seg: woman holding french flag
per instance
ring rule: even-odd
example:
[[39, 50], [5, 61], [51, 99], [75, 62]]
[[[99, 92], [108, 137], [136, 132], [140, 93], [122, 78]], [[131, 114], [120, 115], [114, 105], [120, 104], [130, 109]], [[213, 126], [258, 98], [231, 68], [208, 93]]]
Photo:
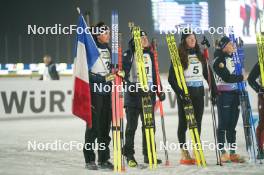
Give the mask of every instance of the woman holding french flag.
[[[73, 114], [86, 121], [85, 143], [83, 148], [83, 152], [87, 169], [91, 170], [104, 169], [113, 169], [113, 164], [109, 161], [110, 157], [110, 153], [109, 146], [111, 139], [109, 135], [111, 127], [112, 112], [111, 111], [111, 83], [115, 78], [115, 74], [111, 73], [111, 54], [109, 46], [108, 46], [110, 38], [110, 28], [101, 22], [91, 29], [91, 33], [87, 32], [77, 33], [77, 48], [74, 66], [74, 85], [73, 104], [72, 108]], [[84, 29], [88, 28], [86, 23], [82, 15], [80, 15], [78, 27]], [[96, 160], [95, 150], [98, 150], [98, 164], [94, 161]], [[100, 29], [98, 33], [92, 31], [98, 31], [95, 29]]]
[[[100, 55], [89, 72], [90, 87], [91, 91], [92, 119], [92, 128], [86, 128], [85, 137], [85, 143], [83, 151], [86, 165], [86, 168], [93, 170], [100, 168], [105, 169], [113, 169], [113, 164], [109, 161], [110, 157], [110, 153], [109, 146], [111, 139], [109, 135], [111, 127], [111, 118], [112, 120], [111, 111], [111, 91], [108, 92], [97, 89], [95, 85], [104, 89], [105, 85], [111, 87], [111, 81], [115, 79], [115, 74], [110, 73], [111, 69], [110, 64], [111, 64], [110, 49], [108, 45], [110, 38], [110, 31], [108, 26], [101, 22], [94, 27], [98, 28], [103, 27], [106, 29], [104, 33], [96, 35], [92, 35], [97, 46]], [[95, 142], [96, 138], [98, 145], [98, 166], [96, 165], [95, 160], [95, 152], [94, 154], [95, 146]]]

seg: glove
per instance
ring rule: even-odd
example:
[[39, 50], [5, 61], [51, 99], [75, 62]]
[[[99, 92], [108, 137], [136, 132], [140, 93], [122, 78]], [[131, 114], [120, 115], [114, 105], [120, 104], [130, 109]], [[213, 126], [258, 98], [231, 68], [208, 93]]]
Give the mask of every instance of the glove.
[[121, 70], [117, 72], [117, 75], [123, 78], [125, 77], [125, 72], [122, 70]]
[[139, 95], [143, 97], [145, 97], [149, 95], [150, 95], [150, 91], [145, 91], [141, 88], [139, 88], [138, 91]]
[[191, 99], [189, 95], [180, 95], [181, 101], [182, 99], [183, 104], [187, 104], [191, 103]]
[[158, 96], [160, 101], [164, 101], [166, 97], [165, 93], [164, 92], [160, 92], [159, 94], [158, 92]]
[[112, 73], [110, 73], [105, 76], [105, 80], [106, 82], [113, 81], [115, 79], [116, 75]]

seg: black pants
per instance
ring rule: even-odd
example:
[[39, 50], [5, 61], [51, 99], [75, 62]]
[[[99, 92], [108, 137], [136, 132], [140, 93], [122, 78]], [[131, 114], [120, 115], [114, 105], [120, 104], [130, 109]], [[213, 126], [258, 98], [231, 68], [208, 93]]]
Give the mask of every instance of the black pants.
[[[192, 89], [189, 88], [189, 91], [190, 95], [194, 110], [194, 116], [196, 120], [199, 134], [200, 136], [201, 130], [201, 126], [202, 118], [204, 110], [204, 92], [201, 92], [205, 90], [203, 88], [195, 90], [194, 88]], [[187, 123], [186, 118], [184, 110], [184, 107], [181, 99], [177, 96], [178, 113], [179, 117], [178, 132], [177, 131], [178, 139], [180, 144], [180, 148], [185, 148], [186, 139]], [[199, 94], [198, 91], [201, 91]]]
[[86, 128], [85, 137], [85, 144], [88, 145], [89, 143], [88, 149], [83, 148], [83, 151], [86, 164], [87, 163], [91, 161], [95, 161], [95, 154], [94, 150], [95, 146], [93, 145], [91, 144], [95, 144], [95, 140], [97, 139], [98, 147], [98, 162], [102, 162], [107, 161], [110, 157], [109, 145], [111, 140], [111, 139], [109, 135], [111, 127], [111, 118], [112, 114], [111, 109], [111, 103], [110, 95], [101, 95], [93, 93], [92, 94], [91, 98], [92, 100], [92, 127], [90, 130], [87, 126]]
[[[144, 118], [142, 108], [128, 107], [126, 107], [126, 115], [127, 121], [125, 135], [125, 144], [123, 150], [123, 154], [128, 157], [129, 156], [131, 156], [135, 154], [134, 145], [134, 140], [135, 134], [138, 124], [138, 117], [140, 116], [142, 124], [142, 139], [143, 155], [146, 156], [147, 156], [147, 148], [145, 132], [144, 123]], [[154, 121], [154, 133], [155, 131], [155, 120], [154, 113], [152, 110], [152, 114]]]
[[239, 116], [239, 103], [240, 105], [239, 98], [239, 94], [236, 92], [231, 91], [233, 92], [222, 92], [218, 97], [217, 103], [218, 113], [218, 127], [217, 134], [219, 146], [219, 149], [223, 150], [225, 141], [226, 139], [231, 149], [235, 148], [236, 138], [236, 132], [235, 128], [236, 128]]

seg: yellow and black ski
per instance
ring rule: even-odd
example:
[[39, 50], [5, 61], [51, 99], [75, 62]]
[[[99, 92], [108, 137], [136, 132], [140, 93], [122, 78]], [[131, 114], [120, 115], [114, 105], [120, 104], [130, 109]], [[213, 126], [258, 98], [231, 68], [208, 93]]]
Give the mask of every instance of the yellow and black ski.
[[[142, 97], [142, 104], [144, 119], [144, 124], [146, 139], [147, 147], [147, 151], [149, 163], [149, 167], [150, 169], [157, 168], [157, 157], [155, 144], [154, 125], [154, 119], [152, 115], [153, 108], [152, 103], [151, 97], [152, 96], [149, 95]], [[138, 75], [139, 82], [140, 86], [143, 90], [147, 92], [149, 88], [148, 86], [147, 73], [146, 75], [145, 63], [143, 55], [143, 49], [141, 43], [140, 32], [140, 28], [138, 27], [133, 27], [132, 30], [132, 35], [134, 39], [135, 47], [135, 57]]]
[[[262, 88], [264, 88], [264, 23], [263, 14], [261, 14], [260, 17], [260, 31], [256, 34], [257, 46], [258, 55], [260, 71], [260, 83]], [[262, 160], [260, 158], [260, 164], [262, 164]]]
[[[256, 36], [257, 44], [258, 55], [260, 68], [260, 73], [261, 85], [263, 89], [264, 87], [264, 31], [260, 31]], [[260, 30], [264, 30], [264, 25], [263, 16], [261, 16], [261, 25], [263, 25], [260, 29]]]
[[201, 143], [200, 138], [197, 127], [197, 124], [194, 115], [194, 111], [193, 106], [191, 101], [186, 83], [184, 76], [183, 67], [182, 67], [175, 39], [173, 34], [169, 34], [165, 36], [167, 37], [166, 38], [169, 50], [170, 56], [173, 66], [178, 86], [183, 90], [187, 102], [188, 103], [184, 104], [184, 110], [191, 139], [192, 139], [192, 143], [196, 160], [198, 166], [201, 166], [206, 167], [206, 163]]

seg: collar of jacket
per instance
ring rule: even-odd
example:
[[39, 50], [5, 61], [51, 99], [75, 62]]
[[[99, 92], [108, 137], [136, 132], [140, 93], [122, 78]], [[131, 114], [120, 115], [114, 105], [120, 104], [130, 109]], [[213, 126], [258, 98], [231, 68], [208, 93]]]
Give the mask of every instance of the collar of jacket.
[[225, 52], [224, 52], [220, 49], [218, 49], [217, 52], [217, 54], [224, 58], [228, 57], [232, 57], [233, 55], [234, 54], [229, 54]]
[[196, 54], [196, 50], [193, 48], [191, 49], [187, 49], [187, 53], [190, 55]]
[[233, 55], [233, 53], [230, 54], [223, 52], [223, 56], [226, 57], [232, 57]]
[[151, 51], [150, 47], [147, 47], [143, 49], [143, 53], [151, 53]]
[[103, 44], [99, 42], [96, 40], [96, 44], [98, 48], [103, 49], [109, 49], [108, 44], [106, 43]]

